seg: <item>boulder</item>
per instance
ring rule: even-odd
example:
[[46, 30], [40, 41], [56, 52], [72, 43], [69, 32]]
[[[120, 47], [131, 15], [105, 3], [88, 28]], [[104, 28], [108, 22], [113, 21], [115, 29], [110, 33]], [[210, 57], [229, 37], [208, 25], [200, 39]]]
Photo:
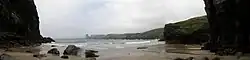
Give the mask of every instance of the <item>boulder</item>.
[[9, 55], [5, 54], [1, 54], [0, 56], [0, 60], [16, 60], [14, 58]]
[[97, 53], [98, 53], [98, 51], [92, 50], [85, 50], [86, 52]]
[[46, 57], [48, 56], [45, 54], [34, 54], [33, 57], [39, 58]]
[[209, 58], [208, 57], [204, 57], [204, 58], [201, 59], [203, 60], [209, 60]]
[[136, 49], [147, 49], [149, 47], [139, 47]]
[[58, 55], [59, 57], [60, 53], [57, 48], [52, 48], [54, 49], [49, 50], [47, 53], [55, 55]]
[[99, 55], [94, 54], [99, 52], [98, 51], [92, 50], [86, 50], [85, 52], [85, 56], [86, 58], [99, 57]]
[[97, 59], [93, 57], [91, 58], [87, 58], [84, 60], [97, 60]]
[[189, 57], [184, 60], [194, 60], [194, 57]]
[[178, 58], [173, 59], [176, 60], [184, 60], [186, 59]]
[[59, 47], [56, 45], [51, 45], [51, 47]]
[[68, 45], [68, 47], [64, 50], [63, 54], [66, 55], [78, 55], [78, 53], [80, 50], [80, 48], [75, 46], [76, 45]]
[[64, 59], [69, 59], [69, 56], [64, 56], [66, 55], [60, 57]]
[[220, 60], [220, 58], [218, 57], [216, 57], [211, 60]]

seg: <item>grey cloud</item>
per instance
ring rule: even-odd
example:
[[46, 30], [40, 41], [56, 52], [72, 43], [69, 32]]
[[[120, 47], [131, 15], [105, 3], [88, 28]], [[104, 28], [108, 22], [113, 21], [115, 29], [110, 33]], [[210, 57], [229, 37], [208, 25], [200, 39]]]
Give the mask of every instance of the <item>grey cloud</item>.
[[38, 8], [41, 24], [41, 33], [45, 36], [51, 36], [57, 38], [63, 38], [84, 37], [86, 33], [87, 34], [95, 34], [118, 33], [122, 33], [141, 32], [149, 30], [155, 28], [163, 27], [165, 23], [169, 23], [181, 21], [194, 16], [205, 15], [203, 2], [202, 0], [35, 0]]

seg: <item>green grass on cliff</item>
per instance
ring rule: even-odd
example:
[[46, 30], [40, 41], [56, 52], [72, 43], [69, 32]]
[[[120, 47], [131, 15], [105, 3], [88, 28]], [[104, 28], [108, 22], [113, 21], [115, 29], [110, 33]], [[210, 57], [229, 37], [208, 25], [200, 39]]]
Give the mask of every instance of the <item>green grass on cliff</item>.
[[208, 23], [207, 20], [206, 16], [199, 16], [201, 17], [196, 17], [183, 21], [175, 23], [174, 24], [175, 26], [179, 26], [181, 32], [185, 33], [186, 34], [190, 34], [200, 29], [205, 27], [206, 26], [208, 25], [204, 25]]

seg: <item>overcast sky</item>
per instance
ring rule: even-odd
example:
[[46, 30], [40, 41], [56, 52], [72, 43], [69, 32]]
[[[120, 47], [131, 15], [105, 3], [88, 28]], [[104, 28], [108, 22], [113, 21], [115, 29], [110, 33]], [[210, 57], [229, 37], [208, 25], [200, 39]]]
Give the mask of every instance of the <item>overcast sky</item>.
[[54, 38], [73, 38], [77, 37], [77, 38], [86, 36], [84, 35], [87, 34], [98, 34], [119, 33], [124, 33], [143, 32], [152, 29], [162, 27], [164, 27], [164, 24], [168, 23], [181, 21], [191, 17], [205, 15], [203, 0], [35, 0], [39, 14], [40, 18], [40, 26], [41, 32], [43, 36], [50, 36]]

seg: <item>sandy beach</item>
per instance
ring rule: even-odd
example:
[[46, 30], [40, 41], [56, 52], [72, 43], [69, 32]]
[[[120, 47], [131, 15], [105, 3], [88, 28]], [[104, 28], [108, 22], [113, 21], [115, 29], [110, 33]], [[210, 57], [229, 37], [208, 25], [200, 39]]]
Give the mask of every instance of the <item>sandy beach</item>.
[[[217, 56], [212, 53], [210, 53], [207, 51], [205, 51], [199, 50], [198, 45], [181, 45], [175, 44], [175, 45], [157, 44], [159, 45], [145, 46], [149, 48], [143, 49], [137, 49], [137, 47], [134, 47], [117, 49], [99, 50], [98, 56], [99, 55], [101, 56], [95, 59], [100, 60], [172, 60], [179, 57], [180, 58], [196, 57], [194, 58], [197, 60], [202, 60], [203, 57], [208, 57], [212, 59], [212, 58], [216, 57], [220, 57], [221, 59], [222, 60], [237, 60], [237, 57], [235, 56]], [[42, 54], [46, 54], [47, 51], [52, 48], [58, 48], [61, 54], [66, 47], [65, 46], [61, 47], [57, 47], [43, 46], [44, 45], [34, 48], [17, 48], [19, 49], [12, 48], [12, 51], [10, 52], [4, 52], [4, 53], [9, 55], [15, 59], [13, 60], [85, 60], [87, 59], [83, 57], [85, 56], [69, 56], [69, 59], [63, 59], [59, 57], [61, 56], [55, 56], [48, 54], [47, 53], [47, 57], [41, 58], [40, 59], [38, 58], [33, 57], [33, 54], [39, 53]], [[250, 58], [250, 56], [245, 56], [238, 60], [246, 60]], [[31, 50], [34, 52], [32, 53], [23, 52], [26, 50]], [[41, 49], [39, 50], [36, 49]]]

